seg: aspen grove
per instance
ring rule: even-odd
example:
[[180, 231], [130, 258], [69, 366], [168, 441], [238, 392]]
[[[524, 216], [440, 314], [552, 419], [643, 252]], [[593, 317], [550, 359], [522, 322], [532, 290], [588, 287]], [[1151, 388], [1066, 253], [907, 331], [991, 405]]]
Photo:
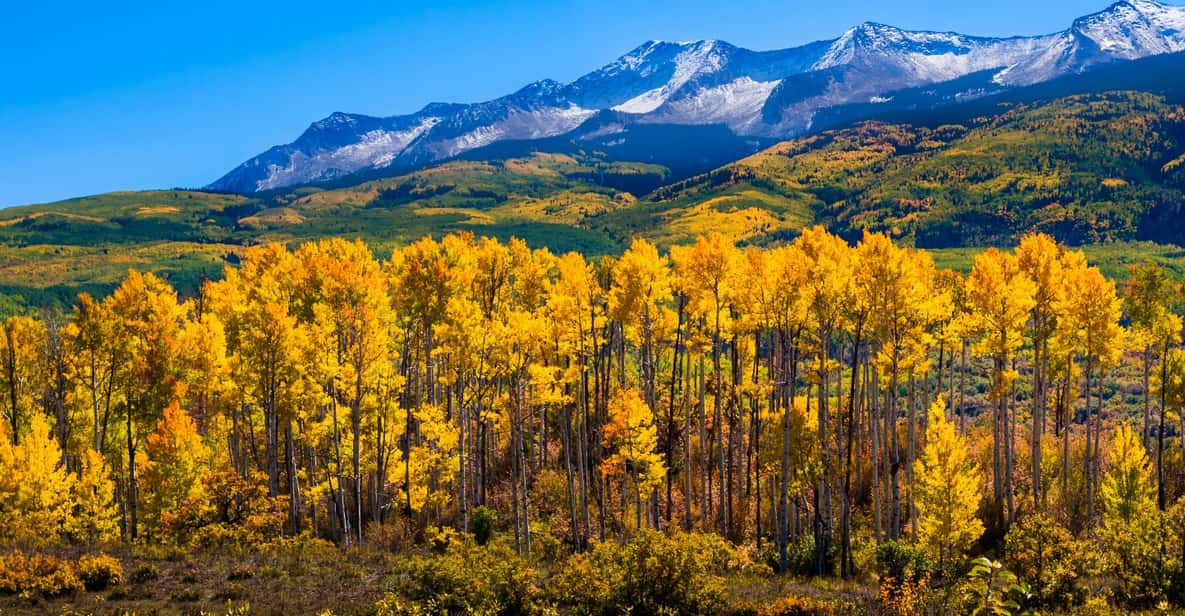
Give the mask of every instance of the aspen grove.
[[[715, 233], [665, 252], [640, 239], [621, 255], [593, 260], [465, 234], [419, 240], [379, 260], [364, 243], [331, 238], [298, 246], [255, 246], [192, 297], [181, 297], [161, 277], [134, 271], [105, 299], [80, 294], [72, 310], [10, 317], [0, 333], [0, 541], [24, 545], [114, 542], [193, 544], [311, 534], [350, 547], [442, 527], [468, 533], [490, 511], [521, 556], [557, 542], [575, 553], [651, 531], [710, 533], [762, 555], [775, 569], [824, 576], [857, 577], [860, 545], [916, 544], [940, 570], [963, 571], [970, 556], [1021, 540], [1037, 525], [1095, 545], [1141, 545], [1141, 533], [1177, 537], [1152, 548], [1164, 562], [1185, 560], [1178, 527], [1185, 490], [1185, 350], [1181, 350], [1181, 283], [1157, 265], [1136, 265], [1125, 282], [1108, 279], [1077, 252], [1044, 235], [1027, 235], [1014, 250], [986, 249], [966, 275], [936, 268], [931, 255], [869, 232], [854, 245], [818, 226], [781, 247], [740, 247]], [[1118, 575], [1125, 592], [1138, 593], [1145, 582]]]

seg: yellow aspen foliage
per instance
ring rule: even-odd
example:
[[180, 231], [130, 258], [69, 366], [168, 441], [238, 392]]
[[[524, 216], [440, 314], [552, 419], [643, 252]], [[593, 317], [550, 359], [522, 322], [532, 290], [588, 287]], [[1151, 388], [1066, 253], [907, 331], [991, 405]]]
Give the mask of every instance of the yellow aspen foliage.
[[995, 361], [992, 396], [997, 399], [1007, 395], [1007, 389], [1017, 375], [1011, 368], [1010, 361], [1023, 344], [1026, 323], [1035, 304], [1036, 285], [1023, 273], [1016, 257], [992, 247], [975, 258], [974, 266], [966, 280], [966, 298], [972, 318], [972, 325], [980, 336], [974, 347], [977, 354], [991, 357]]
[[38, 355], [43, 347], [46, 332], [44, 323], [30, 317], [14, 316], [0, 323], [0, 405], [9, 438], [14, 443], [19, 443], [28, 427], [28, 423], [43, 391], [43, 379]]
[[[768, 443], [762, 445], [763, 451], [780, 452], [785, 444], [788, 452], [788, 464], [790, 468], [790, 489], [796, 491], [810, 486], [820, 472], [818, 428], [818, 416], [809, 405], [806, 395], [797, 395], [787, 406], [786, 418], [789, 430], [784, 431], [779, 423], [783, 418], [783, 410], [778, 410], [772, 413], [766, 410], [762, 419], [770, 425], [778, 425], [778, 429], [770, 430], [766, 436]], [[771, 470], [776, 470], [780, 460], [775, 459], [770, 462]]]
[[892, 379], [899, 371], [917, 367], [924, 359], [926, 346], [931, 336], [925, 329], [928, 324], [946, 319], [951, 311], [951, 295], [936, 288], [935, 281], [936, 273], [932, 258], [926, 253], [904, 249], [895, 245], [885, 234], [867, 232], [856, 249], [856, 260], [859, 264], [853, 271], [854, 284], [859, 294], [868, 305], [871, 334], [881, 341], [877, 361], [885, 370], [886, 379]]
[[439, 321], [444, 315], [450, 298], [456, 289], [453, 281], [454, 273], [450, 257], [441, 245], [430, 237], [425, 238], [393, 253], [392, 258], [387, 267], [391, 280], [391, 294], [397, 308], [405, 315], [420, 317], [429, 324]]
[[741, 255], [732, 242], [719, 233], [711, 233], [698, 239], [694, 245], [687, 247], [674, 246], [671, 252], [681, 291], [687, 295], [689, 312], [707, 320], [710, 327], [720, 335], [731, 328], [731, 316], [727, 308], [735, 294], [734, 287], [737, 281], [737, 271], [742, 266]]
[[125, 280], [109, 297], [110, 310], [118, 319], [117, 334], [127, 354], [124, 383], [130, 413], [140, 420], [152, 420], [178, 394], [178, 388], [184, 386], [179, 372], [178, 351], [180, 329], [188, 312], [185, 305], [179, 302], [176, 291], [164, 280], [150, 273], [144, 274], [131, 270]]
[[1161, 369], [1157, 373], [1151, 385], [1155, 394], [1164, 399], [1166, 407], [1166, 417], [1173, 414], [1173, 410], [1180, 411], [1185, 408], [1185, 350], [1173, 347], [1162, 360], [1163, 364]]
[[1102, 500], [1107, 523], [1120, 522], [1129, 523], [1139, 514], [1150, 509], [1155, 505], [1155, 488], [1151, 478], [1150, 464], [1144, 447], [1137, 434], [1125, 421], [1113, 433], [1109, 449], [1110, 465], [1100, 487], [1100, 496]]
[[656, 452], [657, 444], [657, 432], [653, 414], [636, 389], [624, 389], [612, 396], [609, 405], [609, 422], [604, 429], [604, 444], [612, 449], [612, 453], [606, 457], [601, 467], [602, 474], [607, 477], [628, 477], [634, 485], [638, 502], [649, 497], [661, 484], [666, 473], [665, 465], [660, 454]]
[[62, 467], [62, 453], [51, 433], [51, 428], [44, 416], [37, 414], [30, 419], [28, 432], [19, 445], [14, 445], [5, 428], [0, 428], [0, 496], [0, 543], [23, 543], [38, 544], [53, 543], [67, 532], [71, 518], [71, 495], [76, 478]]
[[183, 361], [184, 379], [187, 384], [185, 391], [185, 407], [189, 409], [200, 428], [208, 428], [213, 418], [233, 392], [232, 368], [227, 353], [227, 339], [225, 329], [220, 319], [214, 313], [208, 313], [187, 321], [180, 332], [179, 350]]
[[412, 512], [419, 512], [428, 507], [441, 506], [447, 503], [450, 496], [455, 490], [454, 485], [459, 470], [458, 446], [459, 434], [450, 421], [443, 406], [424, 404], [418, 410], [398, 409], [391, 425], [391, 441], [396, 443], [405, 438], [408, 413], [415, 419], [418, 435], [413, 440], [416, 444], [409, 448], [407, 459], [397, 464], [396, 483], [394, 502], [408, 506]]
[[535, 363], [528, 367], [533, 394], [533, 401], [537, 404], [552, 407], [557, 407], [571, 402], [571, 396], [565, 395], [564, 385], [570, 373], [559, 366], [552, 366]]
[[1085, 357], [1099, 367], [1104, 368], [1116, 365], [1123, 352], [1125, 332], [1119, 323], [1122, 312], [1122, 304], [1118, 295], [1115, 282], [1107, 279], [1097, 268], [1088, 266], [1081, 252], [1071, 252], [1066, 255], [1067, 264], [1064, 276], [1067, 291], [1056, 309], [1062, 314], [1064, 323], [1059, 322], [1059, 333]]
[[613, 275], [614, 284], [609, 294], [609, 309], [611, 317], [625, 324], [627, 333], [631, 340], [642, 345], [653, 338], [653, 332], [659, 320], [660, 303], [667, 301], [671, 295], [671, 277], [668, 259], [660, 256], [655, 245], [640, 239], [634, 241], [631, 246], [615, 264]]
[[142, 473], [142, 498], [143, 512], [149, 529], [159, 528], [162, 516], [179, 507], [184, 500], [197, 496], [202, 489], [201, 478], [208, 468], [209, 452], [197, 430], [196, 424], [176, 401], [166, 407], [154, 431], [147, 436], [146, 446], [142, 452], [145, 459], [140, 462]]
[[596, 270], [578, 253], [567, 253], [557, 261], [558, 277], [552, 286], [548, 302], [548, 307], [553, 319], [559, 324], [564, 342], [568, 343], [584, 354], [592, 344], [586, 339], [596, 335], [596, 331], [602, 323], [602, 319], [598, 319], [599, 308], [604, 302], [604, 293], [596, 278]]
[[852, 278], [854, 251], [843, 239], [829, 233], [821, 226], [805, 229], [797, 243], [810, 260], [810, 273], [806, 281], [810, 294], [809, 313], [814, 322], [815, 342], [819, 359], [823, 361], [828, 355], [829, 337], [839, 322], [842, 310], [853, 290]]
[[805, 321], [810, 295], [806, 288], [806, 284], [810, 268], [809, 258], [797, 244], [775, 249], [769, 254], [768, 261], [771, 271], [763, 272], [764, 278], [772, 282], [773, 286], [770, 292], [769, 308], [774, 326], [781, 331], [792, 331]]
[[954, 424], [946, 419], [945, 405], [940, 395], [931, 407], [924, 448], [920, 457], [914, 464], [916, 499], [918, 511], [918, 536], [921, 543], [938, 561], [942, 567], [958, 560], [965, 549], [983, 533], [984, 527], [977, 515], [982, 486], [979, 470], [968, 458], [969, 447], [965, 437], [959, 434]]
[[88, 543], [100, 543], [114, 541], [119, 539], [118, 513], [114, 503], [114, 484], [109, 476], [109, 470], [102, 455], [95, 451], [87, 449], [83, 455], [81, 468], [73, 492], [72, 515], [67, 532], [73, 540]]

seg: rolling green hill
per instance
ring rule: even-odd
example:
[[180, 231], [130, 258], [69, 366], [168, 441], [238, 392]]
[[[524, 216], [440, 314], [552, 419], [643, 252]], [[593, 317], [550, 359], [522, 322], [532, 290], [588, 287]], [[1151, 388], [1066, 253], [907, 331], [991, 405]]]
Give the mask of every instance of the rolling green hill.
[[68, 303], [79, 290], [105, 292], [132, 267], [160, 271], [184, 292], [193, 292], [204, 276], [216, 276], [247, 245], [275, 241], [292, 244], [327, 236], [360, 237], [379, 253], [419, 237], [460, 231], [503, 238], [514, 236], [553, 250], [604, 254], [622, 250], [633, 236], [648, 237], [665, 247], [713, 230], [742, 243], [765, 245], [790, 240], [806, 225], [821, 224], [854, 240], [867, 228], [935, 250], [941, 264], [965, 269], [977, 247], [1011, 244], [1027, 230], [1045, 231], [1072, 245], [1092, 245], [1088, 254], [1116, 276], [1128, 260], [1147, 257], [1180, 268], [1185, 221], [1185, 110], [1156, 94], [1112, 91], [1039, 101], [999, 102], [986, 114], [982, 103], [966, 118], [945, 111], [946, 124], [868, 122], [786, 142], [710, 172], [662, 187], [646, 195], [631, 195], [623, 187], [652, 185], [669, 171], [654, 164], [610, 160], [593, 152], [528, 154], [504, 159], [454, 161], [400, 176], [329, 189], [305, 188], [250, 197], [184, 190], [125, 192], [0, 210], [0, 296], [0, 312], [15, 304]]
[[526, 157], [492, 161], [456, 161], [405, 175], [332, 190], [309, 188], [252, 198], [234, 195], [180, 190], [113, 193], [53, 203], [0, 209], [0, 295], [19, 296], [18, 303], [69, 302], [78, 290], [107, 291], [132, 267], [159, 270], [184, 291], [193, 292], [204, 275], [216, 275], [246, 246], [266, 242], [296, 243], [327, 236], [361, 238], [379, 253], [422, 236], [464, 231], [506, 239], [515, 236], [557, 251], [578, 250], [595, 255], [618, 250], [622, 244], [595, 223], [607, 213], [635, 205], [634, 195], [600, 184], [602, 178], [661, 177], [667, 170], [651, 164], [604, 161], [596, 157], [538, 153]]

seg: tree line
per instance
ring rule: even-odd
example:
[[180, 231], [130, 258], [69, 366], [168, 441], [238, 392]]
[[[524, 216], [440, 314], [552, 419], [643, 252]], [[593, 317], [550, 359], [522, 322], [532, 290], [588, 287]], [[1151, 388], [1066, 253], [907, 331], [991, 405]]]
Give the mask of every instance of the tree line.
[[1185, 491], [1185, 351], [1181, 350], [1180, 283], [1158, 265], [1138, 265], [1120, 285], [1048, 235], [1026, 235], [1014, 250], [986, 249], [968, 274], [937, 269], [930, 255], [871, 232], [854, 246], [821, 228], [808, 228], [792, 243], [772, 248], [739, 248], [716, 233], [664, 253], [640, 239], [621, 255], [595, 260], [464, 234], [422, 239], [380, 260], [362, 243], [333, 238], [298, 246], [256, 246], [193, 297], [183, 298], [160, 277], [134, 271], [105, 299], [81, 294], [71, 312], [8, 317], [0, 334], [0, 475], [0, 535], [7, 539], [177, 541], [217, 524], [277, 534], [314, 533], [348, 546], [368, 542], [385, 528], [472, 527], [475, 511], [497, 512], [523, 555], [543, 536], [561, 540], [577, 550], [645, 528], [700, 530], [766, 551], [783, 571], [805, 551], [814, 574], [854, 576], [857, 542], [912, 541], [925, 546], [939, 562], [956, 562], [975, 543], [995, 545], [1026, 515], [1047, 516], [1075, 533], [1091, 532], [1121, 517], [1162, 515]]

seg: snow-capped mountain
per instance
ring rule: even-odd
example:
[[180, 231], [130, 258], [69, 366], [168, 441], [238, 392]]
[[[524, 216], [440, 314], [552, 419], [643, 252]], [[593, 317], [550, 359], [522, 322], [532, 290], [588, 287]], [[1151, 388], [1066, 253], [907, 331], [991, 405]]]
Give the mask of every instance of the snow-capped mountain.
[[[432, 103], [413, 115], [381, 118], [337, 112], [311, 125], [294, 143], [275, 147], [246, 162], [209, 186], [213, 189], [251, 192], [334, 179], [366, 170], [423, 166], [502, 141], [539, 139], [572, 133], [574, 138], [614, 130], [625, 134], [636, 124], [724, 125], [739, 137], [783, 138], [812, 131], [818, 113], [838, 106], [888, 101], [894, 92], [931, 84], [952, 83], [974, 74], [990, 74], [994, 89], [1031, 85], [1107, 63], [1185, 51], [1185, 8], [1146, 0], [1124, 0], [1097, 13], [1077, 19], [1066, 31], [1041, 36], [1002, 38], [975, 37], [949, 32], [914, 32], [874, 23], [859, 24], [833, 39], [777, 51], [751, 51], [720, 41], [671, 42], [649, 41], [611, 63], [568, 84], [541, 80], [503, 98], [472, 105]], [[595, 132], [576, 128], [608, 111], [619, 121], [598, 124]]]

